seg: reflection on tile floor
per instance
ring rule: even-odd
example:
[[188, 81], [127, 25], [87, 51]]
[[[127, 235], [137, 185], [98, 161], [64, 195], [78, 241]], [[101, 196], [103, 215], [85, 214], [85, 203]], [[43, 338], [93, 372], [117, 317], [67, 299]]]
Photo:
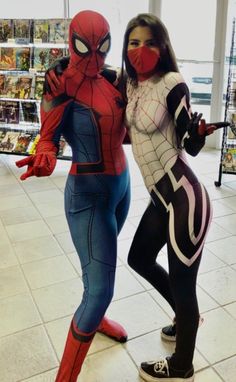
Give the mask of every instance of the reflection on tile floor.
[[[0, 254], [0, 382], [54, 382], [70, 320], [81, 298], [83, 290], [79, 263], [69, 233], [63, 210], [63, 193], [69, 162], [58, 161], [54, 174], [48, 178], [35, 178], [22, 182], [18, 179], [22, 170], [15, 167], [14, 161], [19, 157], [4, 155], [0, 156]], [[220, 154], [218, 150], [204, 149], [197, 158], [188, 158], [193, 168], [208, 190], [214, 207], [213, 220], [204, 250], [203, 258], [200, 268], [197, 288], [201, 313], [205, 320], [198, 333], [194, 362], [196, 373], [195, 382], [236, 382], [236, 181], [236, 176], [223, 174], [221, 187], [215, 188], [214, 181], [218, 179], [219, 159]], [[97, 333], [78, 381], [84, 382], [141, 382], [138, 373], [138, 365], [142, 360], [153, 359], [173, 352], [173, 344], [163, 343], [160, 338], [160, 328], [171, 322], [172, 314], [170, 307], [151, 286], [128, 267], [126, 260], [129, 247], [139, 220], [148, 202], [148, 195], [131, 153], [130, 147], [126, 147], [132, 180], [132, 200], [128, 218], [119, 238], [116, 286], [114, 297], [108, 311], [110, 317], [117, 320], [125, 326], [129, 334], [129, 341], [125, 344], [119, 344]], [[164, 247], [157, 260], [167, 269], [166, 251]]]

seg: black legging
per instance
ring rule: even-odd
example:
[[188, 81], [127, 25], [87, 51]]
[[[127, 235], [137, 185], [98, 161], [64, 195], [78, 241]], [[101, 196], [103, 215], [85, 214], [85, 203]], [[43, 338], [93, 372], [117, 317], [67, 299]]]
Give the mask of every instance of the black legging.
[[[188, 231], [188, 218], [190, 211], [189, 204], [186, 198], [183, 194], [178, 196], [172, 204], [173, 207], [171, 217], [169, 212], [160, 202], [155, 205], [151, 202], [144, 213], [134, 237], [128, 256], [128, 264], [138, 273], [153, 285], [153, 286], [168, 302], [174, 311], [176, 319], [176, 329], [177, 335], [175, 352], [171, 358], [171, 366], [177, 369], [187, 369], [191, 367], [192, 363], [199, 320], [199, 312], [196, 291], [196, 280], [201, 257], [201, 250], [198, 254], [190, 266], [185, 265], [179, 258], [176, 253], [171, 242], [170, 227], [174, 225], [174, 234], [177, 240], [176, 241], [182, 251], [193, 251], [189, 242], [192, 233]], [[199, 185], [195, 185], [195, 195], [199, 203], [196, 204], [194, 219], [194, 229], [199, 231], [202, 219], [206, 224], [209, 224], [210, 216], [210, 203], [207, 197], [207, 209], [202, 211], [201, 198], [199, 190]], [[156, 261], [159, 251], [167, 243], [169, 270], [169, 275]], [[204, 228], [203, 236], [207, 233], [207, 228]], [[171, 224], [171, 218], [176, 222]], [[188, 254], [188, 258], [191, 258], [191, 254]], [[206, 219], [202, 218], [204, 213]]]

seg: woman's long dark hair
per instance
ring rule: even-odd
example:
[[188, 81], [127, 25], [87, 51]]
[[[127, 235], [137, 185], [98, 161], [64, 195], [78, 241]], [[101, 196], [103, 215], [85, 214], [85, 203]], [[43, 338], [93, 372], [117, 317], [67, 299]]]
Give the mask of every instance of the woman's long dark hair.
[[149, 27], [152, 33], [154, 39], [157, 45], [160, 50], [160, 59], [158, 62], [156, 69], [157, 72], [163, 74], [167, 73], [171, 71], [177, 72], [179, 71], [175, 55], [170, 41], [168, 32], [165, 26], [158, 17], [152, 14], [146, 13], [138, 15], [129, 21], [125, 32], [123, 44], [122, 61], [122, 78], [125, 83], [125, 69], [128, 76], [133, 82], [134, 84], [137, 83], [137, 75], [134, 69], [130, 64], [127, 55], [127, 49], [129, 40], [129, 36], [133, 29], [139, 26], [144, 27]]

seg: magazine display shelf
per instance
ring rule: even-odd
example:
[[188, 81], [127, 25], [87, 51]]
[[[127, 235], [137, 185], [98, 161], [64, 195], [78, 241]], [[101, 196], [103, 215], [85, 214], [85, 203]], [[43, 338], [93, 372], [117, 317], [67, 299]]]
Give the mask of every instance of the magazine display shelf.
[[236, 53], [235, 18], [233, 21], [232, 34], [232, 38], [230, 51], [229, 64], [228, 79], [226, 96], [224, 120], [231, 123], [229, 127], [225, 127], [223, 131], [221, 151], [219, 170], [218, 180], [215, 182], [215, 186], [220, 187], [222, 179], [222, 174], [236, 174]]
[[[68, 54], [68, 49], [67, 34], [69, 19], [48, 19], [40, 20], [24, 19], [20, 20], [4, 19], [0, 19], [0, 153], [26, 156], [33, 153], [37, 142], [39, 138], [40, 122], [40, 104], [43, 92], [45, 76], [45, 72], [52, 64], [55, 60]], [[61, 137], [58, 159], [71, 159], [71, 153], [70, 148]]]

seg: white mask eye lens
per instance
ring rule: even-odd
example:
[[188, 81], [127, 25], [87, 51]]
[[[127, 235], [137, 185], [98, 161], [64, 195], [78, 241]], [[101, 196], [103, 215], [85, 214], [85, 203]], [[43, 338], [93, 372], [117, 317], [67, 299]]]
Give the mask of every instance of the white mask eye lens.
[[81, 40], [77, 39], [75, 39], [75, 46], [78, 52], [84, 54], [88, 52], [88, 48], [86, 46]]
[[109, 50], [110, 44], [110, 40], [108, 37], [108, 39], [104, 41], [102, 45], [100, 46], [99, 50], [101, 53], [105, 53]]

